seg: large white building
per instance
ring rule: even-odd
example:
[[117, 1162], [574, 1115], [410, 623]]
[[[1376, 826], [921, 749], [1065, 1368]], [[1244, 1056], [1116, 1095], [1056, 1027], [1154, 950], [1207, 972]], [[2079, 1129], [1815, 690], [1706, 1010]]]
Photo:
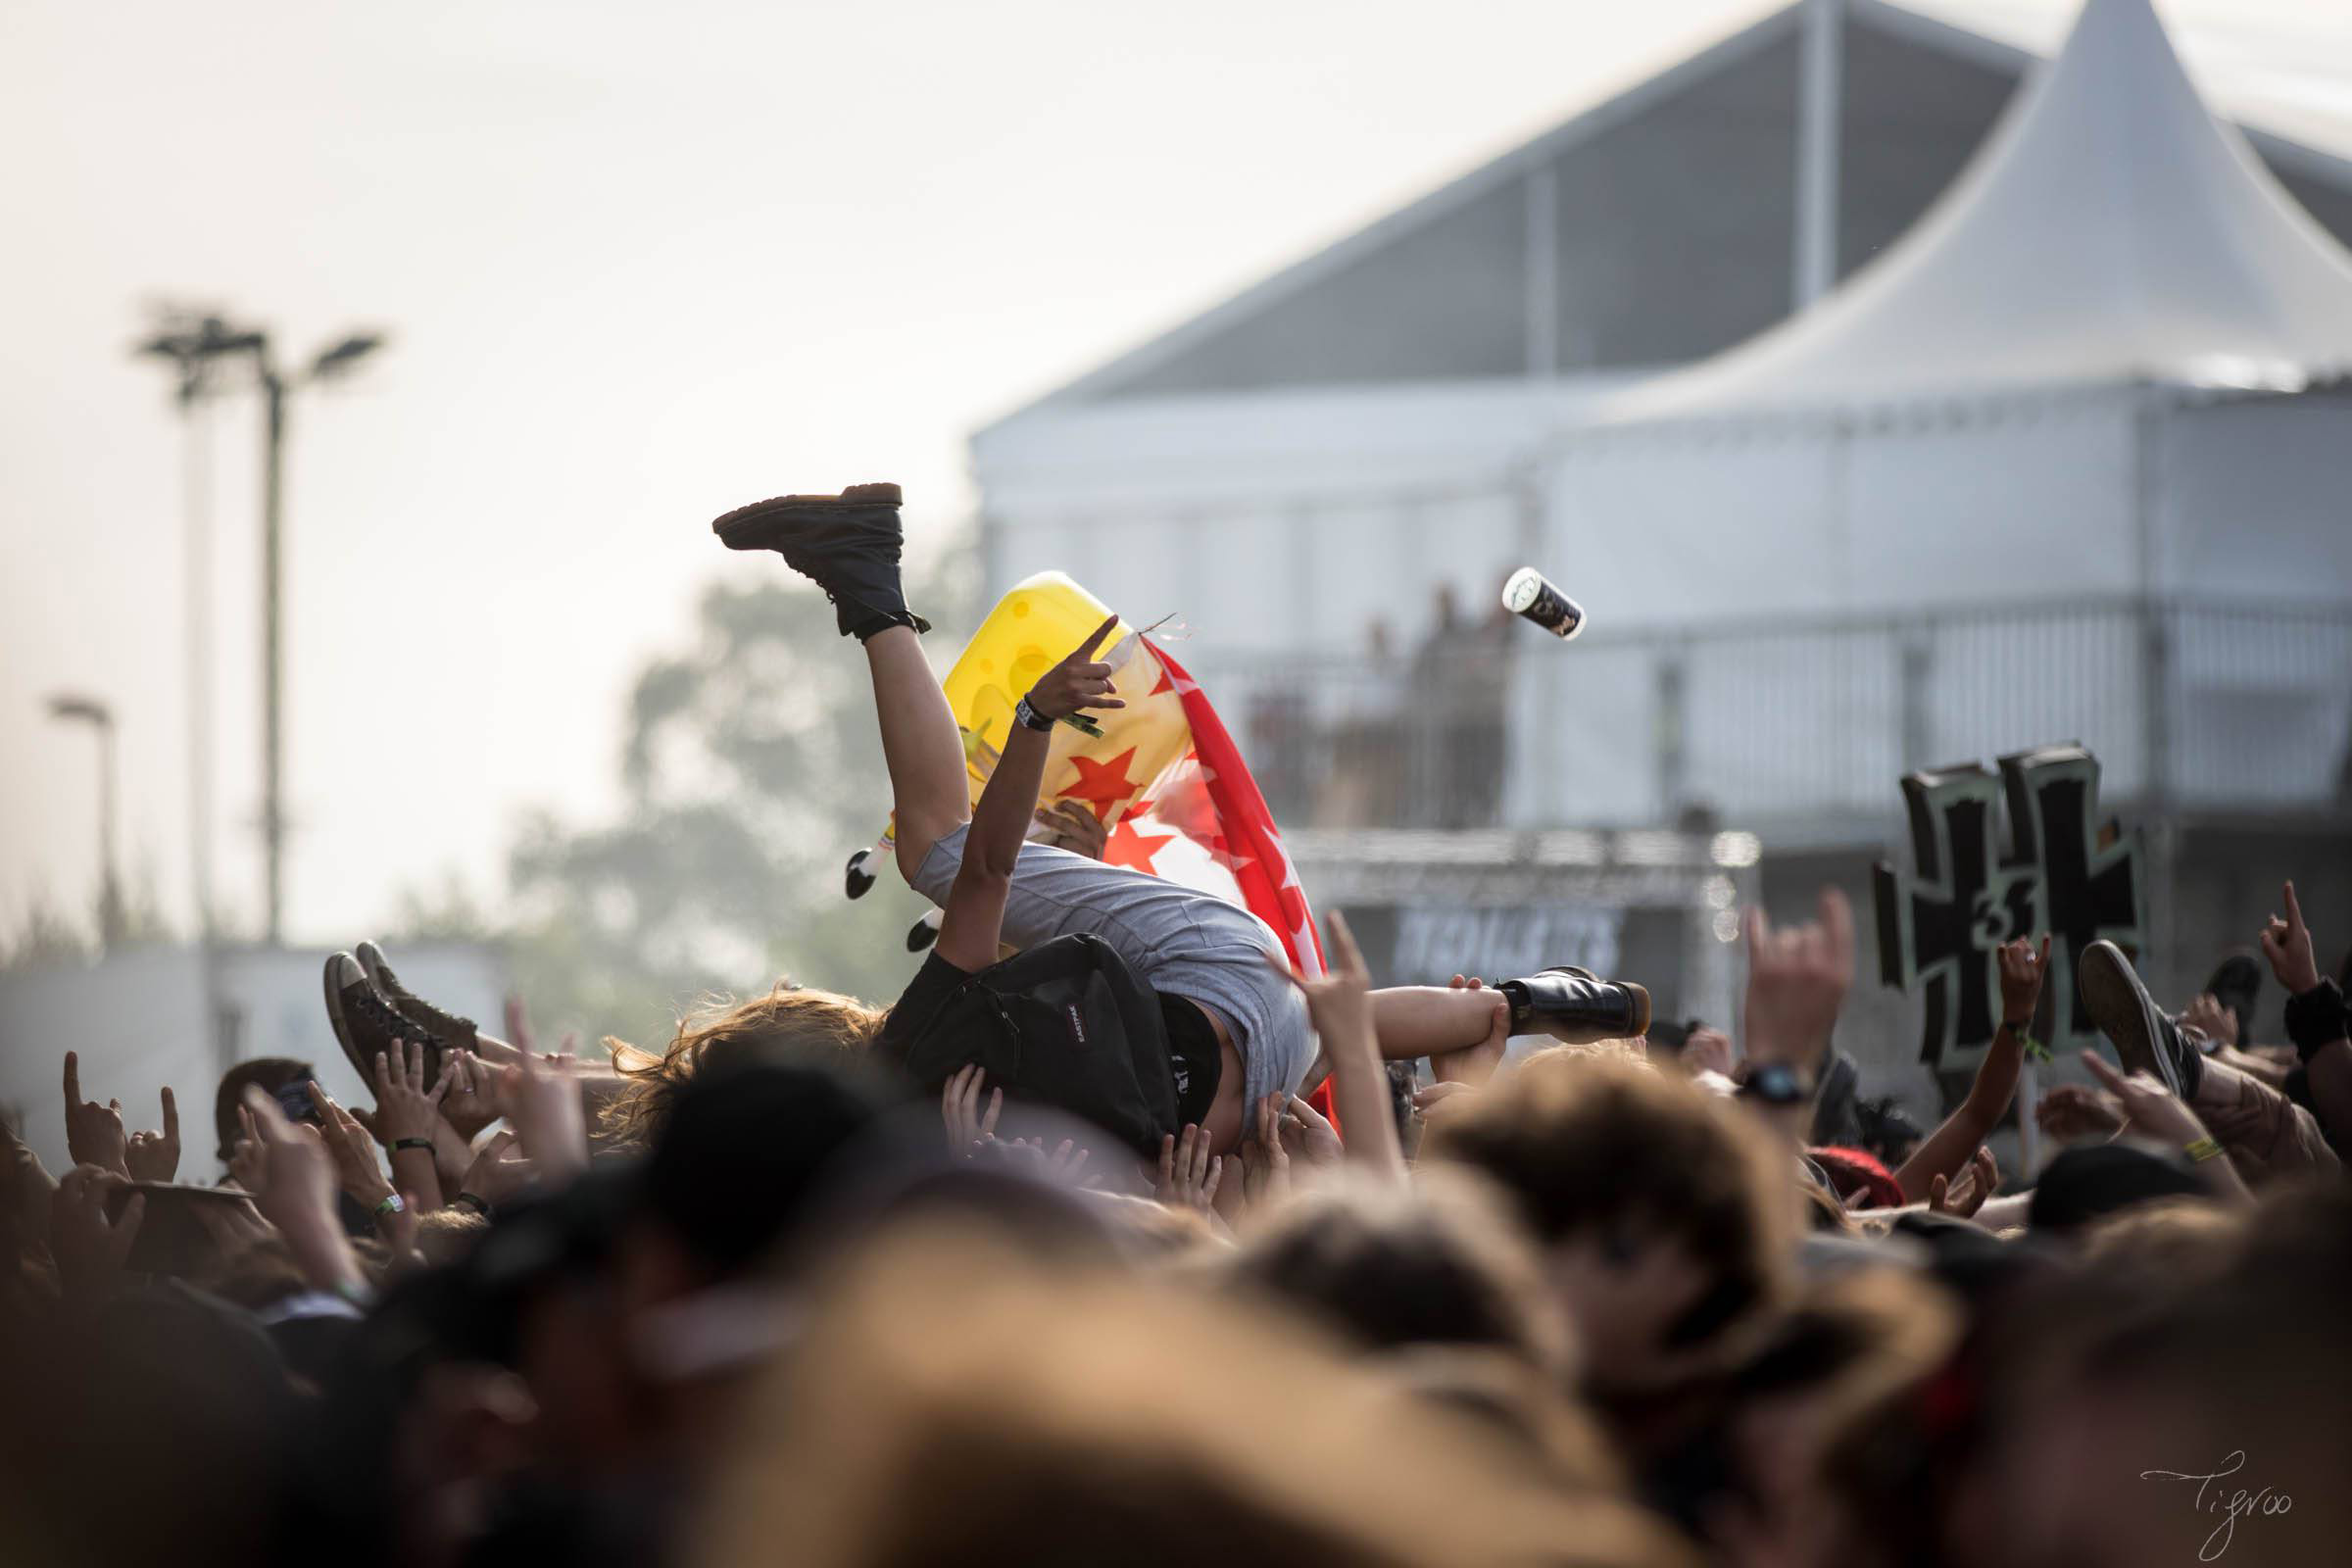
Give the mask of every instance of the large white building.
[[[2269, 904], [2272, 870], [2344, 855], [2352, 710], [2352, 165], [2210, 114], [2144, 0], [2090, 0], [2063, 51], [2048, 63], [1876, 0], [1803, 0], [981, 431], [973, 439], [991, 588], [1050, 565], [1068, 570], [1139, 619], [1179, 611], [1200, 634], [1187, 657], [1219, 697], [1286, 822], [1459, 830], [1642, 827], [1708, 817], [1756, 830], [1789, 880], [1846, 874], [1891, 842], [1903, 770], [2079, 739], [2105, 761], [2109, 796], [2155, 831], [2160, 877], [2155, 968], [2170, 983]], [[1485, 624], [1506, 569], [1535, 563], [1587, 604], [1593, 630], [1566, 648]]]

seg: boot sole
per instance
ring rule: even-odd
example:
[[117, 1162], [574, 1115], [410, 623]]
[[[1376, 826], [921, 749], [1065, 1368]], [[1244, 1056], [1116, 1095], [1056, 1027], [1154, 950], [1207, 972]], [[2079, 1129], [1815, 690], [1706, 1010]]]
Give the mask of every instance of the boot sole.
[[812, 496], [791, 495], [767, 499], [729, 511], [713, 520], [712, 530], [729, 549], [779, 549], [799, 531], [795, 524], [802, 520], [816, 520], [827, 514], [870, 511], [879, 507], [895, 508], [901, 505], [899, 486], [888, 484], [857, 486], [839, 496]]
[[2150, 1014], [2154, 1002], [2120, 950], [2105, 940], [2089, 943], [2079, 961], [2079, 989], [2094, 1023], [2113, 1047], [2126, 1073], [2146, 1072], [2178, 1096], [2181, 1089], [2161, 1047], [2157, 1026]]
[[351, 1033], [341, 1005], [339, 990], [332, 979], [336, 958], [344, 956], [339, 954], [328, 959], [322, 972], [322, 985], [326, 1009], [334, 1036], [347, 1060], [353, 1065], [364, 1085], [372, 1085], [374, 1081], [372, 1063], [362, 1060], [361, 1054], [352, 1042]]

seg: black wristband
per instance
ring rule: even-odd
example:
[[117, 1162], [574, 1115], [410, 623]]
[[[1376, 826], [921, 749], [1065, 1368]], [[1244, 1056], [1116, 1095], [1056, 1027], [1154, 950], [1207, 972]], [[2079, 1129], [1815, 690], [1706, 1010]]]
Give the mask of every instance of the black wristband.
[[470, 1206], [486, 1219], [492, 1215], [492, 1206], [488, 1201], [477, 1195], [468, 1192], [461, 1191], [453, 1200], [453, 1205], [460, 1204]]
[[1055, 719], [1043, 714], [1033, 706], [1025, 694], [1015, 705], [1014, 717], [1022, 726], [1040, 732], [1051, 732]]
[[2314, 1054], [2326, 1046], [2347, 1037], [2347, 1018], [2344, 998], [2333, 979], [2322, 979], [2318, 985], [2289, 999], [2284, 1015], [2287, 1034], [2301, 1060], [2308, 1063]]
[[434, 1152], [435, 1146], [431, 1140], [426, 1138], [409, 1137], [395, 1140], [391, 1146], [392, 1152], [396, 1152], [409, 1150], [420, 1150], [429, 1153]]

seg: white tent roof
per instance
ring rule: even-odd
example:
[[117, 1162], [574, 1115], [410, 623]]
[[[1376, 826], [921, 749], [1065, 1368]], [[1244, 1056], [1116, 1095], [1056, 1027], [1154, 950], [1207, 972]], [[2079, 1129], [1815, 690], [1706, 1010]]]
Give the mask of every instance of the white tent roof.
[[2146, 380], [2211, 387], [2290, 389], [2352, 367], [2352, 259], [2279, 187], [2235, 131], [2209, 114], [2146, 0], [2088, 0], [2063, 51], [2032, 80], [1972, 165], [1911, 232], [1814, 308], [1703, 364], [1648, 381], [1609, 406], [1605, 423], [1961, 396], [2058, 385]]

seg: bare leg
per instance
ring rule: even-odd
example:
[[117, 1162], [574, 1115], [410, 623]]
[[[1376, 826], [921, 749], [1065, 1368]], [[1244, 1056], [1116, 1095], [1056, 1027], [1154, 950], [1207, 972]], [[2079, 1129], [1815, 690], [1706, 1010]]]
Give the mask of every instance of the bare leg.
[[1388, 1060], [1411, 1059], [1471, 1049], [1487, 1043], [1494, 1030], [1494, 1011], [1500, 997], [1496, 992], [1433, 986], [1384, 988], [1373, 992], [1371, 998], [1381, 1055]]
[[[1375, 1030], [1381, 1058], [1391, 1061], [1431, 1057], [1441, 1080], [1454, 1076], [1482, 1082], [1499, 1062], [1508, 1037], [1507, 1018], [1498, 1031], [1494, 1012], [1502, 998], [1493, 990], [1424, 986], [1382, 988], [1371, 993]], [[1327, 1053], [1318, 1053], [1298, 1092], [1310, 1095], [1331, 1073]]]
[[960, 734], [943, 691], [910, 628], [892, 625], [864, 642], [896, 816], [896, 855], [902, 874], [910, 882], [933, 843], [970, 817], [967, 773]]

